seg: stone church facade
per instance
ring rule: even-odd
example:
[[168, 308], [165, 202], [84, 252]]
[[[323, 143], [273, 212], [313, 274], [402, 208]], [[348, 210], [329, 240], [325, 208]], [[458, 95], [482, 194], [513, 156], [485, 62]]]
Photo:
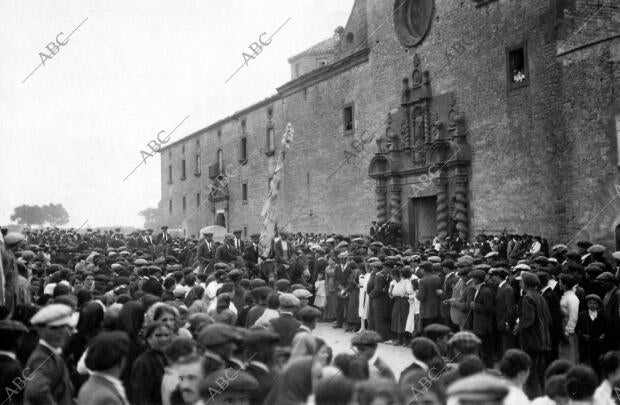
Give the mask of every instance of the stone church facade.
[[332, 37], [289, 59], [292, 78], [269, 97], [162, 148], [162, 197], [160, 205], [163, 221], [173, 228], [183, 228], [189, 237], [205, 225], [217, 224], [249, 234], [261, 230], [260, 214], [280, 149], [280, 140], [288, 122], [294, 126], [295, 136], [284, 165], [284, 177], [278, 205], [279, 225], [294, 231], [351, 234], [367, 233], [372, 221], [390, 221], [400, 228], [403, 238], [411, 243], [457, 234], [469, 240], [478, 233], [527, 233], [546, 236], [552, 243], [570, 243], [580, 239], [593, 239], [615, 248], [620, 221], [618, 179], [620, 131], [620, 5], [610, 0], [356, 0], [346, 25], [338, 28]]

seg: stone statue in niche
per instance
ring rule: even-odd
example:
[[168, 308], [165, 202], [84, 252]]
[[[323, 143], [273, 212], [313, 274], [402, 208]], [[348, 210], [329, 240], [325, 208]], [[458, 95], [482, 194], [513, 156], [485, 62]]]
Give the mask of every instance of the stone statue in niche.
[[424, 140], [424, 120], [422, 108], [416, 107], [413, 112], [412, 118], [413, 126], [413, 143], [420, 140]]
[[444, 124], [441, 122], [437, 113], [435, 113], [434, 120], [431, 129], [431, 139], [426, 141], [428, 142], [438, 140], [441, 138], [441, 130]]

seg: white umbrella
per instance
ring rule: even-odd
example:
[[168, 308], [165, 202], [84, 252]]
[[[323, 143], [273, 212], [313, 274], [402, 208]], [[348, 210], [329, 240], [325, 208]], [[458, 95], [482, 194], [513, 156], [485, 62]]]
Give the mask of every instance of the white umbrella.
[[218, 225], [210, 225], [212, 226], [207, 226], [201, 229], [200, 232], [201, 235], [205, 233], [213, 233], [213, 241], [218, 242], [222, 242], [224, 241], [224, 237], [227, 232], [226, 228], [223, 227]]

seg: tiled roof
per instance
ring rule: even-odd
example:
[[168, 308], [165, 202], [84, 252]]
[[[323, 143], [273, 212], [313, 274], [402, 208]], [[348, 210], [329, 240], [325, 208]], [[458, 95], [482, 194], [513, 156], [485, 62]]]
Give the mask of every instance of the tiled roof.
[[317, 55], [334, 52], [339, 40], [338, 38], [334, 36], [320, 42], [296, 55], [292, 56], [287, 60], [290, 62], [305, 56]]

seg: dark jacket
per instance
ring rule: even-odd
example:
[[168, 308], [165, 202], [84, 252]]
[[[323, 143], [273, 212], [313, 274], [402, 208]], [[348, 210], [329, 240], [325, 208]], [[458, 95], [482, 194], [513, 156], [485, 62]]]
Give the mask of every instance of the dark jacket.
[[516, 313], [517, 309], [514, 291], [507, 281], [502, 286], [498, 288], [496, 295], [496, 327], [499, 332], [512, 333], [516, 319]]
[[522, 298], [519, 313], [519, 322], [516, 329], [519, 335], [521, 347], [524, 351], [537, 352], [543, 352], [551, 350], [551, 340], [549, 328], [551, 321], [551, 315], [546, 301], [537, 290], [527, 290]]
[[131, 395], [130, 402], [134, 405], [155, 405], [162, 404], [161, 387], [166, 361], [164, 354], [158, 351], [149, 349], [138, 357], [133, 365], [131, 373]]
[[26, 380], [26, 384], [24, 396], [24, 404], [39, 404], [43, 405], [66, 404], [72, 404], [73, 388], [70, 379], [68, 370], [62, 358], [43, 345], [39, 344], [35, 349], [28, 360], [25, 369], [31, 370], [36, 372], [30, 374]]
[[280, 338], [279, 345], [282, 346], [291, 346], [292, 341], [294, 336], [298, 329], [301, 324], [292, 314], [288, 313], [281, 313], [279, 317], [269, 320], [275, 332], [279, 334]]
[[207, 239], [202, 239], [197, 247], [196, 258], [200, 263], [205, 264], [214, 257], [214, 242], [211, 242], [211, 249], [205, 240]]
[[490, 287], [483, 283], [480, 287], [473, 301], [474, 302], [473, 315], [473, 332], [477, 334], [493, 333], [496, 330], [495, 325], [495, 297], [493, 292]]
[[420, 315], [421, 319], [438, 317], [440, 309], [440, 297], [436, 291], [442, 288], [442, 284], [441, 279], [436, 275], [429, 275], [420, 279], [418, 283], [418, 292], [416, 296], [420, 303]]
[[112, 384], [111, 382], [98, 375], [91, 375], [87, 381], [80, 390], [77, 400], [77, 405], [129, 405], [129, 403], [125, 401], [121, 395]]
[[236, 260], [238, 253], [235, 248], [226, 243], [224, 243], [218, 247], [215, 254], [215, 260], [218, 262], [223, 262], [227, 263]]
[[[22, 368], [20, 362], [5, 355], [0, 355], [0, 387], [3, 387], [0, 391], [0, 403], [4, 405], [13, 405], [22, 404], [24, 395], [22, 385], [22, 379], [25, 379], [22, 375]], [[25, 376], [29, 376], [27, 372]]]

